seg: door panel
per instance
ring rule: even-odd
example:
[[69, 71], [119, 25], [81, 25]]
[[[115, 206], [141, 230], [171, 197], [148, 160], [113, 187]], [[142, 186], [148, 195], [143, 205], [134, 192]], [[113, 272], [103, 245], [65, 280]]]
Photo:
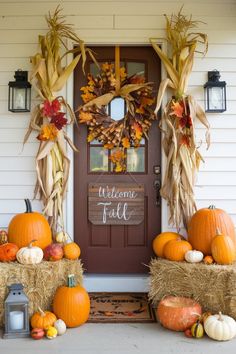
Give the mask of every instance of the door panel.
[[[154, 182], [158, 178], [153, 171], [153, 165], [161, 165], [160, 131], [158, 127], [158, 122], [154, 122], [149, 132], [149, 140], [143, 142], [138, 150], [130, 148], [127, 152], [127, 173], [113, 173], [113, 168], [108, 156], [110, 152], [104, 150], [98, 142], [87, 143], [87, 127], [82, 125], [75, 129], [74, 138], [75, 143], [80, 153], [75, 153], [74, 160], [74, 219], [75, 239], [81, 247], [81, 257], [86, 271], [90, 273], [146, 273], [149, 269], [143, 264], [148, 264], [152, 255], [152, 241], [156, 234], [160, 232], [161, 224], [161, 207], [156, 205], [156, 192], [154, 188]], [[145, 188], [144, 221], [138, 225], [94, 225], [88, 221], [88, 183], [108, 183], [135, 183], [133, 182], [144, 184]], [[146, 79], [154, 83], [155, 94], [160, 83], [160, 72], [161, 66], [160, 61], [151, 47], [143, 47], [120, 47], [121, 61], [131, 75], [141, 71]], [[74, 109], [82, 104], [80, 87], [86, 85], [86, 78], [83, 74], [81, 68], [77, 67], [74, 73]], [[102, 62], [114, 62], [114, 47], [96, 47], [92, 48], [97, 54], [97, 61]], [[86, 63], [86, 72], [92, 71], [96, 74], [96, 67], [90, 62]], [[111, 109], [115, 116], [119, 116], [119, 109], [117, 105], [122, 103], [117, 101]]]

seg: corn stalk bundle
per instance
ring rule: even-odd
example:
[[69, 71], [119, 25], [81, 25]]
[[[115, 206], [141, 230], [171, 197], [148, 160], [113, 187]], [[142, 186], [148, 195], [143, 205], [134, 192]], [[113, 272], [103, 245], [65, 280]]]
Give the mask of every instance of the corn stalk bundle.
[[[194, 194], [194, 187], [196, 176], [202, 156], [200, 154], [195, 139], [194, 126], [197, 119], [206, 127], [206, 140], [208, 149], [210, 143], [209, 132], [209, 124], [203, 110], [193, 97], [186, 93], [189, 78], [192, 70], [194, 59], [194, 53], [197, 51], [203, 54], [207, 53], [208, 43], [206, 34], [194, 31], [199, 22], [186, 17], [181, 12], [182, 8], [177, 15], [172, 15], [169, 19], [166, 15], [166, 39], [171, 51], [171, 55], [167, 56], [159, 46], [155, 38], [150, 39], [151, 44], [161, 60], [169, 76], [161, 82], [159, 89], [155, 114], [160, 109], [166, 89], [169, 88], [172, 90], [172, 97], [163, 109], [163, 115], [160, 124], [163, 134], [163, 149], [166, 156], [166, 167], [164, 179], [161, 191], [161, 195], [168, 203], [170, 215], [168, 222], [179, 229], [182, 223], [186, 227], [190, 218], [196, 210]], [[196, 50], [200, 44], [202, 50]]]
[[[40, 143], [36, 158], [36, 163], [37, 181], [35, 189], [35, 195], [39, 194], [44, 206], [43, 212], [48, 218], [54, 233], [60, 228], [64, 230], [63, 207], [63, 202], [66, 192], [69, 173], [70, 161], [67, 155], [67, 142], [74, 151], [76, 148], [68, 137], [64, 128], [69, 124], [73, 124], [75, 120], [74, 112], [62, 96], [56, 95], [64, 86], [67, 80], [80, 60], [84, 69], [87, 53], [96, 63], [92, 51], [85, 47], [84, 43], [76, 34], [73, 30], [71, 25], [65, 23], [64, 16], [60, 15], [61, 10], [58, 6], [53, 15], [49, 14], [46, 18], [49, 29], [45, 36], [39, 35], [39, 52], [31, 57], [32, 68], [31, 81], [32, 85], [43, 102], [39, 104], [34, 108], [28, 130], [24, 139], [24, 144], [33, 130], [39, 133], [38, 138]], [[69, 64], [63, 67], [62, 62], [69, 53], [73, 53], [74, 57]], [[74, 50], [68, 50], [67, 45], [67, 40], [71, 40], [76, 46]]]

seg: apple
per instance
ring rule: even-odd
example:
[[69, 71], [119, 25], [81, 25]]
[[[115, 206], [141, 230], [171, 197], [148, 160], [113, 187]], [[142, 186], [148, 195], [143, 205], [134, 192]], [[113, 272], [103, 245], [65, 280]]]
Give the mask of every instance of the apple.
[[30, 334], [33, 339], [38, 340], [43, 338], [45, 334], [44, 330], [41, 328], [35, 328], [33, 329], [32, 329]]
[[44, 259], [48, 261], [57, 261], [61, 259], [62, 259], [64, 254], [62, 245], [58, 243], [52, 243], [44, 249]]

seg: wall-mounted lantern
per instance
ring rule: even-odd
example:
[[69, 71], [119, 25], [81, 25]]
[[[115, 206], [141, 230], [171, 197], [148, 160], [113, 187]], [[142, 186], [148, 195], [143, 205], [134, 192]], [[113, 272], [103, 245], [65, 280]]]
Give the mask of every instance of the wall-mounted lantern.
[[219, 81], [220, 77], [220, 75], [219, 71], [215, 70], [213, 71], [209, 71], [208, 74], [208, 82], [204, 85], [205, 95], [205, 111], [211, 113], [223, 112], [226, 111], [226, 82], [224, 81]]
[[17, 338], [28, 337], [30, 333], [29, 326], [29, 318], [28, 309], [29, 301], [23, 290], [23, 285], [19, 283], [20, 284], [12, 284], [9, 288], [9, 293], [6, 299], [4, 304], [5, 316], [5, 330], [2, 338]]
[[19, 112], [29, 112], [31, 107], [31, 85], [28, 81], [28, 73], [27, 71], [17, 70], [14, 75], [15, 81], [10, 81], [8, 85], [9, 85], [8, 107], [9, 111], [18, 113]]

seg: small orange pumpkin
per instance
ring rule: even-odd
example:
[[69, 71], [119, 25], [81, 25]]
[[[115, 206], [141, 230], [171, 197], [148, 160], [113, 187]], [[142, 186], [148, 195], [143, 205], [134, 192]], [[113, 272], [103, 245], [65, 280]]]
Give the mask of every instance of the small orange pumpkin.
[[16, 255], [19, 249], [18, 246], [12, 243], [6, 243], [1, 245], [0, 246], [0, 261], [2, 262], [6, 262], [15, 261], [16, 259]]
[[209, 265], [214, 263], [214, 260], [212, 256], [208, 255], [206, 256], [205, 256], [203, 260], [204, 264], [205, 264]]
[[185, 253], [190, 250], [192, 250], [192, 246], [191, 245], [188, 241], [178, 238], [178, 239], [170, 241], [165, 245], [164, 250], [164, 257], [169, 260], [174, 261], [184, 261], [185, 259]]
[[67, 327], [74, 327], [79, 326], [86, 322], [88, 319], [90, 311], [90, 299], [88, 294], [86, 290], [82, 286], [78, 285], [76, 287], [75, 282], [74, 275], [68, 275], [68, 286], [59, 287], [56, 291], [53, 301], [53, 310], [57, 317], [63, 320]]
[[236, 257], [236, 249], [232, 240], [229, 236], [223, 234], [218, 230], [217, 229], [217, 234], [213, 240], [212, 239], [211, 247], [212, 255], [215, 260], [218, 264], [231, 264], [235, 261]]
[[54, 323], [57, 319], [54, 313], [53, 313], [49, 311], [43, 311], [39, 306], [38, 311], [39, 312], [36, 312], [32, 315], [30, 323], [32, 328], [40, 328], [45, 330], [46, 329], [50, 326], [53, 326]]
[[80, 247], [74, 242], [70, 242], [72, 243], [65, 244], [63, 248], [64, 253], [64, 257], [70, 260], [77, 260], [75, 259], [79, 258], [81, 252]]
[[52, 243], [51, 229], [47, 220], [43, 215], [37, 212], [33, 212], [29, 199], [25, 199], [26, 209], [25, 213], [18, 214], [14, 216], [10, 222], [8, 230], [8, 241], [16, 244], [20, 248], [28, 246], [31, 241], [36, 240], [33, 245], [43, 249], [47, 246]]
[[173, 232], [164, 232], [162, 233], [161, 233], [155, 237], [152, 244], [153, 250], [156, 256], [160, 257], [164, 257], [163, 253], [164, 247], [168, 241], [174, 240], [182, 236], [177, 233]]

